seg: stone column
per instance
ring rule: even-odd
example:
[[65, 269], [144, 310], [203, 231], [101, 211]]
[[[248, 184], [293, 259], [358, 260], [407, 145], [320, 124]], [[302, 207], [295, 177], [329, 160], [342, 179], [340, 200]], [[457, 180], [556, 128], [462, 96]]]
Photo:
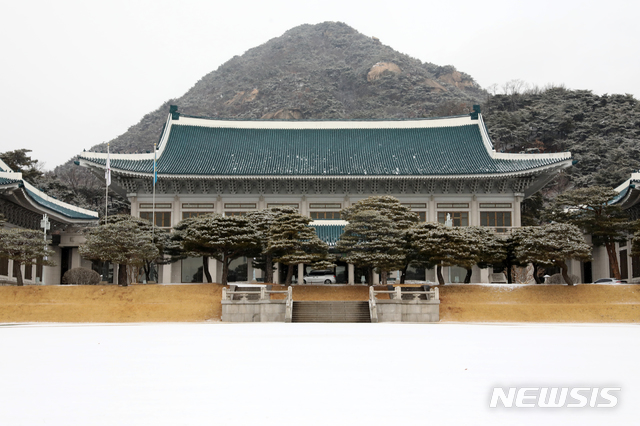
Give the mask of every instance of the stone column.
[[521, 227], [521, 203], [523, 199], [524, 195], [525, 194], [519, 193], [515, 193], [514, 204], [514, 214], [512, 226], [517, 227]]
[[353, 264], [348, 264], [348, 284], [350, 285], [354, 285], [355, 283], [355, 268]]
[[176, 226], [182, 219], [181, 214], [181, 201], [178, 195], [177, 194], [174, 198], [174, 203], [172, 211], [172, 217], [171, 224], [172, 228]]
[[279, 284], [279, 263], [274, 263], [273, 268], [273, 284]]
[[297, 278], [297, 282], [298, 284], [302, 284], [304, 279], [304, 264], [300, 263], [301, 264], [298, 264]]
[[136, 217], [140, 216], [139, 215], [139, 207], [137, 201], [137, 197], [135, 196], [128, 197], [131, 207], [131, 216]]
[[373, 285], [379, 285], [380, 281], [380, 275], [374, 272], [373, 275]]
[[477, 196], [474, 194], [471, 201], [470, 206], [470, 216], [469, 225], [472, 226], [478, 226], [480, 225], [480, 221], [478, 205]]
[[427, 203], [427, 222], [437, 222], [437, 218], [436, 207], [435, 197], [431, 194]]
[[[208, 259], [208, 262], [209, 272], [214, 283], [221, 282], [218, 278], [218, 269], [217, 267], [219, 262], [214, 258], [210, 256]], [[206, 280], [206, 277], [203, 278]]]

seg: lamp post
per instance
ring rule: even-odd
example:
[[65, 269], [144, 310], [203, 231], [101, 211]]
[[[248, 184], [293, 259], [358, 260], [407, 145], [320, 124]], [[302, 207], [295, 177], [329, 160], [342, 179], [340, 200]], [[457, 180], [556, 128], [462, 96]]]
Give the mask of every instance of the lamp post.
[[[50, 223], [48, 219], [48, 215], [44, 214], [42, 219], [40, 223], [40, 227], [43, 229], [44, 233], [44, 247], [46, 253], [47, 245], [47, 232], [50, 228]], [[42, 265], [43, 269], [42, 270], [42, 278], [41, 285], [45, 285], [45, 279], [44, 281], [45, 274], [44, 269], [44, 265]], [[43, 258], [43, 262], [44, 261], [48, 260], [48, 256], [47, 258], [46, 254]]]

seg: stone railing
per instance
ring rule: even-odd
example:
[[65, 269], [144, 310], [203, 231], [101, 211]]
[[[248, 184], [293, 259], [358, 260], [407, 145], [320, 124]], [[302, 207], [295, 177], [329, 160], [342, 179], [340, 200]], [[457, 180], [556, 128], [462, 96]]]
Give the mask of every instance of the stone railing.
[[[375, 290], [373, 286], [369, 288], [369, 303], [371, 318], [371, 322], [435, 322], [439, 321], [439, 288], [427, 289], [419, 287], [405, 287], [397, 286], [392, 290]], [[377, 299], [376, 295], [388, 294], [390, 299]]]
[[[239, 286], [233, 285], [228, 288], [222, 288], [222, 321], [229, 322], [291, 322], [292, 302], [292, 288], [290, 285], [286, 291], [280, 291], [272, 290], [265, 285], [251, 286]], [[272, 299], [271, 295], [284, 295], [284, 298]]]

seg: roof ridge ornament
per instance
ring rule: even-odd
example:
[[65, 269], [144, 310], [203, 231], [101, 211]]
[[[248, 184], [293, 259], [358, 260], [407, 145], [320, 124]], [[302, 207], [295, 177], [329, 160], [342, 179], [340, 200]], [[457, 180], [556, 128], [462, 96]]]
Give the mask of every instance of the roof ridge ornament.
[[481, 108], [480, 105], [473, 105], [473, 112], [470, 113], [471, 120], [478, 120], [478, 117], [481, 112]]
[[176, 105], [170, 105], [170, 113], [172, 117], [172, 120], [179, 120], [180, 114], [178, 111], [178, 106]]

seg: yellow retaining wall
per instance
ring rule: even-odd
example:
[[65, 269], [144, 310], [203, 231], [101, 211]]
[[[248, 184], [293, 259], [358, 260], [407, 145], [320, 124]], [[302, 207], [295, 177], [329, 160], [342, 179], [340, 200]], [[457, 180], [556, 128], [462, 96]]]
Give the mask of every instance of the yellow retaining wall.
[[[196, 285], [134, 285], [127, 287], [107, 286], [0, 286], [0, 323], [30, 322], [185, 322], [221, 320], [221, 284], [201, 284]], [[603, 286], [595, 285], [579, 285], [573, 287], [554, 285], [510, 286], [446, 285], [440, 287], [440, 321], [484, 322], [640, 322], [640, 285]], [[293, 286], [293, 300], [368, 300], [368, 286]], [[274, 286], [273, 290], [283, 290], [283, 286]]]

